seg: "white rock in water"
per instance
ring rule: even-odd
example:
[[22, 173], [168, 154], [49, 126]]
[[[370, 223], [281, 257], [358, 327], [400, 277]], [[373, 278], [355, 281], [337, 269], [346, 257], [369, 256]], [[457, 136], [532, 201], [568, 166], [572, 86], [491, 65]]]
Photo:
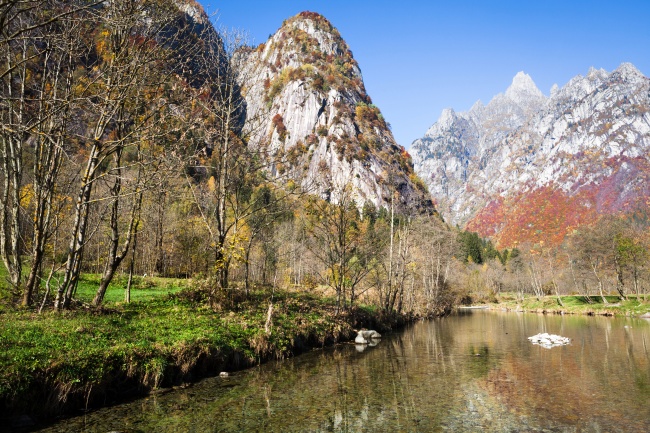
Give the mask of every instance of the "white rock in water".
[[366, 339], [365, 339], [361, 333], [360, 333], [356, 336], [355, 341], [355, 343], [358, 344], [366, 344], [368, 343]]
[[570, 344], [571, 340], [567, 337], [545, 333], [541, 333], [527, 338], [533, 343], [549, 349], [553, 347], [559, 346], [566, 345]]
[[[373, 340], [381, 338], [381, 334], [376, 331], [372, 330], [361, 330], [357, 332], [358, 334], [355, 339], [355, 344], [368, 344], [374, 341]], [[371, 344], [376, 346], [376, 341], [375, 344]]]
[[370, 339], [374, 339], [381, 338], [381, 334], [376, 331], [372, 330], [363, 330], [359, 332], [363, 335], [363, 337], [369, 340]]

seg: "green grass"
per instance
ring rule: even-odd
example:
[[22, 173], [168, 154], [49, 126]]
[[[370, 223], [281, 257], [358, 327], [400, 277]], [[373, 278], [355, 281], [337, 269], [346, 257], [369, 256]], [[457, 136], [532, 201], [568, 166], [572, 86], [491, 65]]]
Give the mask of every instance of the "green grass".
[[[131, 301], [148, 301], [158, 297], [178, 292], [188, 286], [188, 280], [172, 278], [134, 276], [131, 288]], [[89, 304], [95, 296], [102, 275], [96, 274], [87, 274], [81, 274], [77, 288], [75, 299]], [[114, 278], [106, 292], [103, 303], [107, 306], [124, 303], [126, 287], [128, 282], [128, 275], [117, 274]], [[6, 309], [11, 297], [8, 291], [7, 272], [4, 266], [0, 266], [0, 312]]]
[[41, 315], [26, 312], [4, 313], [0, 319], [2, 326], [0, 333], [0, 398], [6, 402], [36, 393], [40, 387], [50, 388], [54, 392], [68, 389], [71, 393], [92, 385], [99, 385], [108, 376], [116, 374], [115, 369], [128, 368], [146, 386], [157, 386], [162, 378], [167, 364], [173, 361], [181, 346], [191, 344], [198, 352], [210, 345], [219, 348], [225, 347], [227, 342], [237, 341], [244, 330], [229, 326], [219, 318], [202, 310], [169, 298], [145, 303], [134, 302], [112, 312], [78, 311], [59, 314], [49, 312]]
[[[188, 287], [188, 281], [183, 279], [179, 279], [152, 277], [146, 277], [134, 276], [131, 287], [131, 301], [149, 301], [161, 296], [176, 293], [184, 288]], [[95, 295], [100, 282], [101, 276], [97, 274], [82, 274], [79, 281], [75, 298], [79, 300], [87, 303], [91, 302]], [[106, 292], [104, 299], [104, 304], [108, 305], [124, 303], [127, 284], [128, 282], [128, 275], [117, 275], [110, 284]]]
[[556, 296], [545, 296], [539, 299], [532, 296], [527, 296], [523, 300], [518, 300], [516, 295], [511, 293], [503, 293], [498, 296], [498, 301], [495, 305], [512, 309], [519, 308], [528, 311], [536, 311], [559, 312], [574, 314], [611, 315], [624, 316], [638, 316], [650, 311], [650, 302], [645, 302], [642, 295], [637, 299], [635, 295], [628, 296], [628, 300], [621, 300], [618, 296], [610, 295], [604, 296], [608, 303], [604, 303], [600, 296], [592, 296], [588, 299], [583, 296], [561, 296], [563, 306], [559, 304], [558, 300]]
[[[41, 314], [19, 309], [0, 312], [0, 420], [4, 415], [25, 413], [47, 415], [57, 414], [64, 410], [77, 410], [88, 402], [105, 401], [106, 394], [117, 388], [148, 390], [185, 381], [224, 369], [242, 368], [270, 358], [283, 358], [301, 350], [351, 338], [354, 328], [375, 325], [378, 317], [371, 309], [358, 308], [347, 314], [335, 315], [334, 302], [302, 292], [274, 292], [273, 297], [273, 311], [270, 332], [266, 332], [265, 327], [271, 294], [261, 291], [246, 296], [239, 290], [220, 292], [220, 298], [208, 303], [206, 290], [190, 289], [180, 291], [178, 281], [167, 281], [163, 286], [139, 287], [136, 291], [138, 300], [128, 304], [122, 302], [123, 289], [113, 288], [104, 308], [96, 309], [85, 306], [61, 313], [47, 311]], [[83, 299], [92, 299], [96, 285], [95, 276], [85, 276], [77, 294]], [[166, 296], [165, 291], [177, 292]]]

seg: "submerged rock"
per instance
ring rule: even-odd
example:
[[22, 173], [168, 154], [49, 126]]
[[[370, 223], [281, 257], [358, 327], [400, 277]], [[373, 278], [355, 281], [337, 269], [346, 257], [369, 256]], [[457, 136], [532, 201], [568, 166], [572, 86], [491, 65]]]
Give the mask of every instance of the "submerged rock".
[[567, 345], [571, 342], [570, 338], [546, 333], [541, 333], [527, 338], [534, 344], [536, 344], [548, 349], [553, 347]]

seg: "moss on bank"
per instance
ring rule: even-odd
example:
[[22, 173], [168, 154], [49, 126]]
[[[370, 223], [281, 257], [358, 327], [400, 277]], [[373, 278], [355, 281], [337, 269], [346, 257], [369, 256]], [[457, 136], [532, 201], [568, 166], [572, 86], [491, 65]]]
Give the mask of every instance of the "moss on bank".
[[[383, 317], [373, 308], [357, 307], [337, 316], [333, 301], [298, 292], [252, 293], [246, 297], [238, 290], [226, 295], [216, 303], [207, 303], [202, 291], [185, 290], [155, 299], [97, 309], [80, 308], [59, 314], [51, 312], [37, 314], [27, 311], [0, 311], [0, 418], [8, 419], [22, 415], [44, 418], [103, 406], [133, 396], [143, 395], [157, 388], [172, 386], [228, 371], [245, 368], [270, 359], [288, 357], [312, 348], [324, 346], [351, 339], [355, 328], [370, 327], [383, 331], [404, 324], [404, 317]], [[271, 321], [268, 321], [269, 306], [272, 302]]]

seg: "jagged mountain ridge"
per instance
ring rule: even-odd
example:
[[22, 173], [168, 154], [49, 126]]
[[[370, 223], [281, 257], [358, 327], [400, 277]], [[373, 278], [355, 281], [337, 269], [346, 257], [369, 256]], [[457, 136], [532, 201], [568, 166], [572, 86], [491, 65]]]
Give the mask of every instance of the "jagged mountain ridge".
[[527, 74], [518, 73], [507, 91], [494, 97], [488, 104], [484, 106], [479, 100], [467, 113], [457, 113], [450, 109], [444, 109], [440, 118], [427, 132], [425, 136], [411, 144], [416, 171], [427, 181], [429, 188], [445, 218], [454, 223], [464, 223], [472, 211], [463, 198], [463, 189], [471, 174], [479, 170], [499, 142], [505, 138], [507, 134], [521, 126], [534, 113], [537, 106], [544, 103], [545, 98]]
[[330, 22], [317, 13], [303, 12], [285, 21], [280, 29], [265, 43], [244, 53], [246, 65], [241, 84], [246, 101], [247, 121], [260, 124], [251, 134], [251, 142], [260, 143], [268, 148], [273, 163], [271, 169], [278, 175], [288, 175], [299, 182], [308, 190], [336, 202], [336, 190], [351, 184], [353, 196], [358, 206], [370, 201], [377, 207], [388, 206], [395, 191], [401, 207], [432, 211], [432, 204], [424, 186], [415, 176], [410, 155], [396, 143], [388, 125], [366, 92], [359, 67], [346, 43]]
[[624, 63], [612, 73], [592, 68], [586, 76], [577, 76], [561, 88], [554, 86], [549, 97], [544, 97], [524, 73], [519, 73], [508, 90], [483, 107], [479, 102], [466, 113], [456, 113], [447, 109], [424, 137], [413, 142], [412, 149], [416, 171], [427, 183], [441, 213], [447, 220], [494, 239], [502, 246], [512, 246], [525, 241], [560, 242], [566, 234], [582, 224], [591, 222], [605, 214], [631, 210], [649, 203], [650, 93], [650, 81], [632, 65]]

